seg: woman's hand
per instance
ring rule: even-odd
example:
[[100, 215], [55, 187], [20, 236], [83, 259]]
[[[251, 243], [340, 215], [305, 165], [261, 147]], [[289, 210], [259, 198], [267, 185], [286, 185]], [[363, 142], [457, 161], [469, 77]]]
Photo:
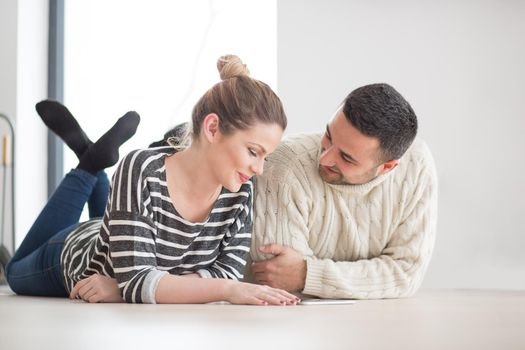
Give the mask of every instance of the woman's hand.
[[104, 302], [109, 303], [119, 303], [123, 301], [118, 285], [115, 279], [99, 274], [95, 274], [78, 282], [74, 287], [70, 294], [70, 298], [74, 299], [78, 296], [83, 300], [90, 303]]
[[228, 286], [227, 293], [227, 301], [233, 304], [267, 305], [296, 305], [300, 300], [298, 297], [286, 291], [268, 286], [241, 282], [234, 282]]

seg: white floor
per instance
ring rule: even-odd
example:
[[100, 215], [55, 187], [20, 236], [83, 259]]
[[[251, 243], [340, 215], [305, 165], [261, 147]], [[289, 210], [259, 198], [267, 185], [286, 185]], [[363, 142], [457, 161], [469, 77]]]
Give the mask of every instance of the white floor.
[[525, 349], [525, 291], [427, 290], [410, 299], [359, 301], [352, 305], [277, 307], [259, 307], [224, 305], [159, 305], [91, 304], [66, 299], [40, 298], [16, 296], [5, 286], [0, 288], [0, 350], [21, 349], [157, 349], [161, 346], [166, 349], [387, 349], [416, 349], [420, 350], [439, 349]]

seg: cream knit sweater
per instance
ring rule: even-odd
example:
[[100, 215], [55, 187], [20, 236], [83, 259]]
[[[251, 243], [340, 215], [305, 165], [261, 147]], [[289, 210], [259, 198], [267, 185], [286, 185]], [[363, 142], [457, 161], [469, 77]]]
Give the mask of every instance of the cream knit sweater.
[[437, 211], [437, 178], [433, 159], [425, 143], [419, 139], [415, 141], [394, 170], [363, 185], [333, 185], [325, 183], [318, 174], [321, 135], [301, 135], [287, 139], [269, 158], [265, 165], [265, 172], [256, 182], [254, 231], [252, 243], [251, 256], [253, 261], [269, 259], [257, 251], [257, 247], [270, 243], [276, 243], [292, 247], [302, 254], [307, 262], [307, 276], [303, 293], [325, 298], [355, 298], [360, 299], [393, 298], [410, 296], [417, 290], [421, 283], [431, 257], [435, 238]]

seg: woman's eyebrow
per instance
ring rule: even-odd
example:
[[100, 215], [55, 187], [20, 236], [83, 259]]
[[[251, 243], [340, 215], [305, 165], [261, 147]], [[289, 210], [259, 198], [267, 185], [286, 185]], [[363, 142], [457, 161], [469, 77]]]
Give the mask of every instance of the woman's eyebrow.
[[265, 148], [261, 145], [253, 142], [247, 142], [250, 144], [258, 147], [264, 152], [262, 153], [267, 153]]

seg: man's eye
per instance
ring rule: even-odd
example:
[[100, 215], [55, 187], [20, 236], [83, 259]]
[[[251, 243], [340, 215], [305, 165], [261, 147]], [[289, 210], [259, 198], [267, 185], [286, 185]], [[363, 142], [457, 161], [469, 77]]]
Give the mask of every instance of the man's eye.
[[251, 156], [256, 157], [257, 157], [257, 153], [253, 150], [254, 149], [248, 148], [248, 150]]

